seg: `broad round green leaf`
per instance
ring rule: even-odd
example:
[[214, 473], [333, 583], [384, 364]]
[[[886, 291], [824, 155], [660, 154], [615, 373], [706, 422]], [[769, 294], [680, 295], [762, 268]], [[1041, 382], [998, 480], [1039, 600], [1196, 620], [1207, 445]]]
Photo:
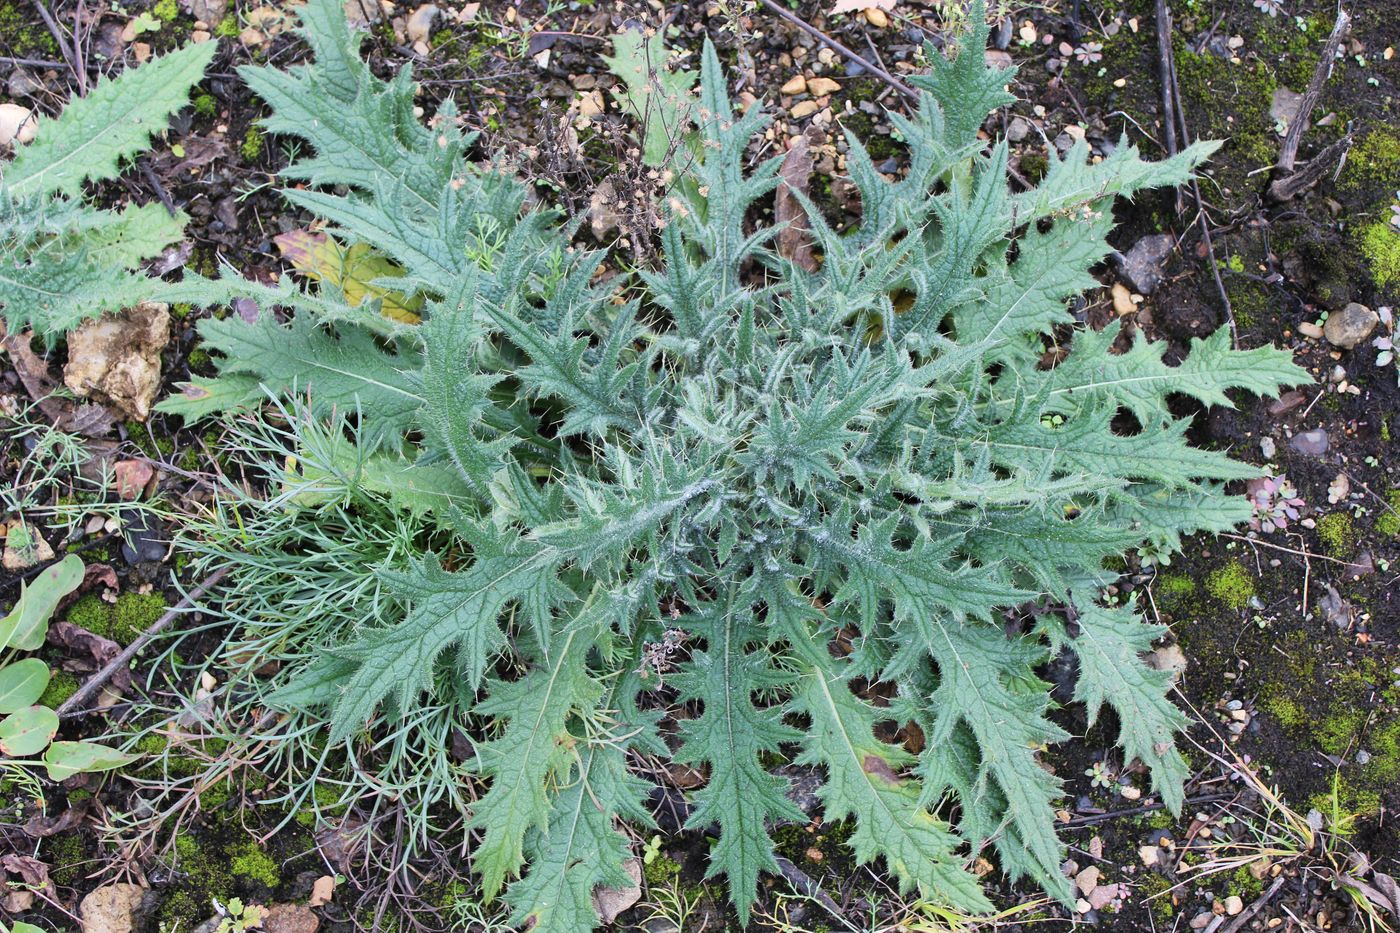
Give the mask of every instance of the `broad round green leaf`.
[[38, 658], [27, 658], [0, 669], [0, 714], [13, 713], [36, 702], [47, 687], [50, 677], [48, 665]]
[[10, 613], [0, 620], [0, 648], [11, 647], [27, 651], [37, 650], [43, 645], [47, 631], [48, 622], [62, 597], [76, 589], [83, 579], [84, 565], [81, 559], [75, 555], [69, 555], [59, 562], [45, 569], [27, 585], [22, 590], [18, 601]]
[[52, 744], [43, 757], [50, 779], [60, 781], [77, 773], [103, 771], [120, 767], [134, 760], [135, 756], [96, 743], [60, 741]]
[[49, 745], [59, 726], [59, 718], [53, 710], [39, 706], [31, 706], [20, 710], [0, 720], [0, 754], [10, 757], [25, 757], [36, 754]]

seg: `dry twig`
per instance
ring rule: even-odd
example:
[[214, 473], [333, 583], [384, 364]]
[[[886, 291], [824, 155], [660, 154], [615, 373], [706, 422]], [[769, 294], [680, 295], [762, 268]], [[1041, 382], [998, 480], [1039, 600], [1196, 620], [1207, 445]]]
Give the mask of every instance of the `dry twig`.
[[192, 590], [178, 603], [169, 609], [119, 654], [93, 675], [71, 696], [58, 707], [57, 714], [62, 717], [82, 708], [117, 671], [123, 668], [153, 639], [172, 623], [180, 613], [192, 606], [227, 575], [229, 568], [222, 568], [213, 573]]
[[1301, 100], [1297, 114], [1287, 129], [1276, 166], [1280, 173], [1292, 173], [1303, 130], [1321, 95], [1322, 89], [1332, 72], [1337, 52], [1350, 27], [1350, 17], [1345, 11], [1339, 8], [1334, 26], [1317, 67]]
[[758, 0], [763, 6], [845, 57], [879, 77], [896, 90], [912, 99], [917, 100], [919, 95], [915, 90], [882, 68], [861, 56], [837, 40], [798, 17], [771, 0]]

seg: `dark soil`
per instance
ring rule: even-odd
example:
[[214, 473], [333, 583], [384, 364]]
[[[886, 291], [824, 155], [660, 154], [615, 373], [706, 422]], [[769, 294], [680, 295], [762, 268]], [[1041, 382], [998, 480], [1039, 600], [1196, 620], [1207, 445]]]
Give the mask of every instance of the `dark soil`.
[[[1294, 812], [1352, 815], [1331, 844], [1390, 874], [1400, 869], [1400, 515], [1396, 364], [1381, 367], [1370, 340], [1344, 352], [1305, 332], [1352, 301], [1374, 308], [1395, 304], [1400, 283], [1400, 235], [1389, 224], [1400, 181], [1399, 63], [1400, 1], [1356, 4], [1354, 29], [1302, 140], [1301, 161], [1350, 132], [1355, 140], [1346, 162], [1292, 202], [1273, 204], [1266, 195], [1281, 140], [1269, 108], [1280, 87], [1301, 93], [1315, 69], [1335, 11], [1331, 3], [1297, 0], [1272, 17], [1250, 0], [1177, 0], [1173, 40], [1183, 112], [1192, 137], [1226, 139], [1194, 195], [1160, 192], [1121, 207], [1114, 243], [1122, 252], [1153, 232], [1177, 236], [1163, 283], [1123, 320], [1179, 351], [1232, 318], [1242, 346], [1289, 346], [1318, 381], [1281, 404], [1241, 395], [1235, 408], [1200, 413], [1196, 439], [1288, 477], [1305, 503], [1300, 520], [1273, 534], [1193, 540], [1167, 565], [1127, 559], [1119, 592], [1139, 594], [1186, 654], [1180, 700], [1192, 712], [1190, 807], [1178, 818], [1159, 809], [1146, 779], [1115, 758], [1113, 722], [1086, 723], [1082, 708], [1067, 705], [1060, 719], [1077, 738], [1045, 757], [1066, 783], [1063, 817], [1074, 873], [1092, 864], [1125, 895], [1079, 918], [1107, 930], [1364, 929], [1324, 847], [1200, 878], [1217, 842], [1249, 839], [1266, 805], [1244, 771], [1273, 787]], [[654, 247], [649, 212], [657, 182], [628, 157], [628, 127], [611, 108], [582, 134], [572, 130], [580, 96], [611, 80], [600, 58], [606, 37], [632, 21], [656, 25], [658, 12], [645, 4], [486, 2], [476, 22], [439, 24], [426, 57], [412, 51], [393, 18], [376, 26], [366, 50], [384, 76], [411, 64], [422, 81], [424, 109], [451, 94], [481, 134], [481, 156], [506, 153], [542, 200], [584, 214], [601, 179], [613, 178], [624, 245], [642, 262]], [[71, 930], [82, 894], [121, 875], [145, 878], [158, 894], [142, 929], [186, 932], [214, 913], [211, 899], [304, 903], [317, 876], [352, 872], [333, 833], [274, 806], [255, 807], [277, 777], [238, 767], [153, 846], [119, 850], [103, 844], [98, 830], [110, 813], [140, 807], [142, 781], [192, 780], [194, 751], [177, 746], [162, 770], [145, 764], [127, 777], [70, 779], [41, 806], [13, 782], [0, 782], [0, 849], [46, 862], [53, 882], [24, 920]], [[188, 265], [205, 273], [224, 263], [267, 280], [286, 271], [272, 238], [308, 223], [274, 193], [286, 149], [255, 126], [264, 109], [233, 73], [247, 62], [291, 64], [306, 53], [287, 30], [253, 43], [225, 34], [210, 75], [167, 139], [101, 195], [112, 203], [166, 199], [190, 214]], [[1012, 164], [1029, 179], [1045, 171], [1045, 147], [1082, 133], [1102, 154], [1124, 133], [1152, 159], [1165, 155], [1154, 2], [1084, 0], [1077, 19], [1040, 9], [1014, 11], [1005, 32], [1018, 103], [990, 123], [992, 133], [1024, 127]], [[667, 7], [669, 45], [695, 52], [709, 34], [738, 87], [782, 110], [772, 138], [755, 142], [755, 153], [778, 151], [787, 136], [805, 132], [819, 152], [812, 192], [835, 218], [852, 209], [832, 146], [842, 128], [857, 131], [894, 171], [901, 155], [880, 108], [905, 104], [883, 81], [837, 55], [822, 70], [843, 86], [811, 116], [795, 120], [780, 87], [819, 58], [820, 44], [763, 7], [725, 3]], [[877, 871], [855, 866], [840, 844], [847, 830], [815, 821], [777, 832], [789, 876], [769, 882], [762, 929], [918, 929]], [[678, 831], [685, 805], [676, 785], [655, 794], [663, 842], [647, 868], [648, 895], [621, 920], [655, 929], [656, 891], [670, 887], [696, 903], [686, 930], [736, 925], [716, 887], [705, 884], [706, 836]], [[163, 417], [117, 426], [107, 456], [160, 461], [159, 496], [173, 514], [207, 499], [201, 477], [221, 450], [217, 431]], [[115, 574], [108, 585], [93, 576], [83, 592], [154, 593], [173, 603], [185, 568], [164, 548], [174, 522], [138, 534], [76, 531], [67, 546]], [[345, 883], [319, 912], [324, 930], [413, 928], [406, 915], [441, 926], [426, 909], [452, 900], [446, 874], [431, 867], [376, 886]], [[886, 29], [803, 0], [794, 13], [896, 73], [915, 66], [920, 41], [945, 35], [934, 3], [900, 5]], [[31, 4], [0, 2], [0, 79], [33, 78], [28, 105], [54, 111], [75, 83]], [[67, 737], [98, 736], [137, 725], [127, 719], [133, 698], [194, 693], [147, 656], [125, 701], [64, 725]], [[163, 362], [164, 391], [210, 367], [193, 328], [203, 311], [181, 309]], [[112, 36], [146, 7], [143, 0], [95, 19], [89, 42], [120, 61], [137, 54]], [[1096, 326], [1116, 317], [1108, 288], [1119, 278], [1111, 262], [1077, 311]], [[159, 51], [189, 40], [195, 20], [181, 9], [139, 39]], [[1037, 892], [988, 876], [999, 905], [1027, 904]], [[79, 680], [95, 665], [53, 646], [44, 657]], [[1229, 898], [1266, 901], [1242, 928], [1223, 917]], [[1321, 456], [1298, 452], [1289, 439], [1320, 428], [1331, 443]], [[5, 439], [0, 483], [8, 483], [26, 442]], [[1068, 927], [1064, 909], [1042, 906], [1015, 918]], [[59, 475], [41, 505], [85, 494]], [[0, 396], [26, 400], [16, 372], [0, 371]], [[0, 605], [36, 569], [0, 575]], [[212, 635], [180, 643], [185, 663], [212, 647]], [[1197, 221], [1206, 212], [1217, 269]], [[48, 540], [61, 554], [67, 529], [52, 527]], [[255, 10], [236, 4], [235, 34]], [[75, 4], [64, 0], [55, 13], [72, 23]], [[1048, 679], [1072, 683], [1073, 671], [1049, 670]], [[1339, 475], [1350, 494], [1328, 502]], [[1157, 846], [1156, 865], [1144, 864], [1143, 847]]]

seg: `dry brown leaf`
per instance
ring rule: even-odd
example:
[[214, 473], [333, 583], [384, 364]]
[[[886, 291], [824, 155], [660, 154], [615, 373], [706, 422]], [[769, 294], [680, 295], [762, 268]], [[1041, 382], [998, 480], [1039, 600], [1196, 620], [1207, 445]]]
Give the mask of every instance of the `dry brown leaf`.
[[809, 222], [805, 210], [796, 194], [807, 195], [813, 162], [806, 136], [794, 137], [780, 169], [781, 182], [775, 193], [774, 211], [776, 223], [782, 226], [777, 238], [778, 253], [809, 273], [816, 271], [819, 265], [814, 254]]

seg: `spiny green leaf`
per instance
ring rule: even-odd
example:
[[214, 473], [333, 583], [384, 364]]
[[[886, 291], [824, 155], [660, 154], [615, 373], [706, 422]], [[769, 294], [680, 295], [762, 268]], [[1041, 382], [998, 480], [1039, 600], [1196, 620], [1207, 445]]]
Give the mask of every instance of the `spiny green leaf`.
[[393, 693], [400, 709], [408, 708], [419, 693], [428, 687], [437, 657], [449, 647], [457, 646], [456, 667], [472, 691], [479, 687], [487, 666], [507, 643], [500, 619], [507, 605], [519, 599], [530, 610], [538, 627], [549, 623], [538, 615], [564, 595], [553, 577], [550, 553], [497, 537], [484, 528], [477, 536], [473, 563], [468, 569], [453, 573], [443, 570], [435, 554], [412, 563], [407, 571], [381, 571], [381, 577], [390, 590], [410, 602], [410, 609], [402, 622], [365, 631], [356, 641], [337, 650], [340, 656], [357, 663], [358, 669], [347, 681], [334, 709], [331, 743], [341, 741], [364, 725], [382, 699]]
[[586, 648], [586, 633], [572, 633], [561, 637], [549, 664], [535, 670], [517, 682], [494, 682], [489, 697], [476, 706], [476, 714], [508, 721], [500, 737], [478, 745], [478, 762], [481, 773], [492, 778], [488, 792], [475, 805], [469, 826], [483, 834], [473, 853], [473, 866], [482, 876], [486, 897], [495, 897], [507, 878], [517, 874], [524, 861], [524, 838], [529, 829], [549, 830], [549, 777], [565, 768], [571, 759], [573, 741], [564, 728], [572, 712], [597, 702], [603, 691], [589, 675], [585, 662]]
[[5, 168], [3, 183], [17, 197], [57, 193], [70, 196], [79, 194], [84, 180], [113, 178], [119, 171], [119, 160], [130, 158], [146, 148], [151, 135], [165, 130], [168, 118], [186, 105], [190, 90], [201, 78], [217, 50], [218, 42], [193, 44], [123, 73], [115, 81], [102, 76], [86, 97], [73, 99], [57, 118], [40, 118], [34, 141], [20, 148], [12, 162]]
[[762, 755], [776, 753], [782, 743], [800, 740], [802, 732], [783, 724], [782, 706], [755, 707], [754, 694], [788, 685], [789, 677], [776, 670], [761, 643], [766, 639], [748, 605], [733, 603], [712, 607], [698, 629], [707, 638], [709, 649], [696, 652], [674, 682], [682, 700], [704, 702], [702, 715], [681, 723], [682, 744], [676, 757], [679, 762], [709, 766], [709, 782], [696, 796], [696, 806], [686, 825], [699, 830], [718, 822], [720, 829], [719, 840], [711, 852], [707, 878], [723, 873], [728, 876], [730, 894], [743, 922], [747, 923], [761, 873], [778, 871], [768, 824], [782, 819], [801, 823], [805, 816], [786, 796], [787, 781], [768, 773], [761, 764]]
[[1154, 787], [1174, 814], [1179, 812], [1184, 800], [1183, 786], [1191, 771], [1176, 745], [1176, 734], [1188, 724], [1185, 715], [1166, 698], [1172, 684], [1172, 673], [1147, 666], [1142, 657], [1164, 630], [1144, 622], [1133, 604], [1114, 608], [1100, 606], [1096, 601], [1076, 599], [1079, 633], [1068, 642], [1079, 660], [1079, 675], [1075, 689], [1075, 699], [1085, 704], [1092, 725], [1105, 702], [1112, 706], [1119, 719], [1119, 741], [1126, 763], [1137, 759], [1150, 768]]

